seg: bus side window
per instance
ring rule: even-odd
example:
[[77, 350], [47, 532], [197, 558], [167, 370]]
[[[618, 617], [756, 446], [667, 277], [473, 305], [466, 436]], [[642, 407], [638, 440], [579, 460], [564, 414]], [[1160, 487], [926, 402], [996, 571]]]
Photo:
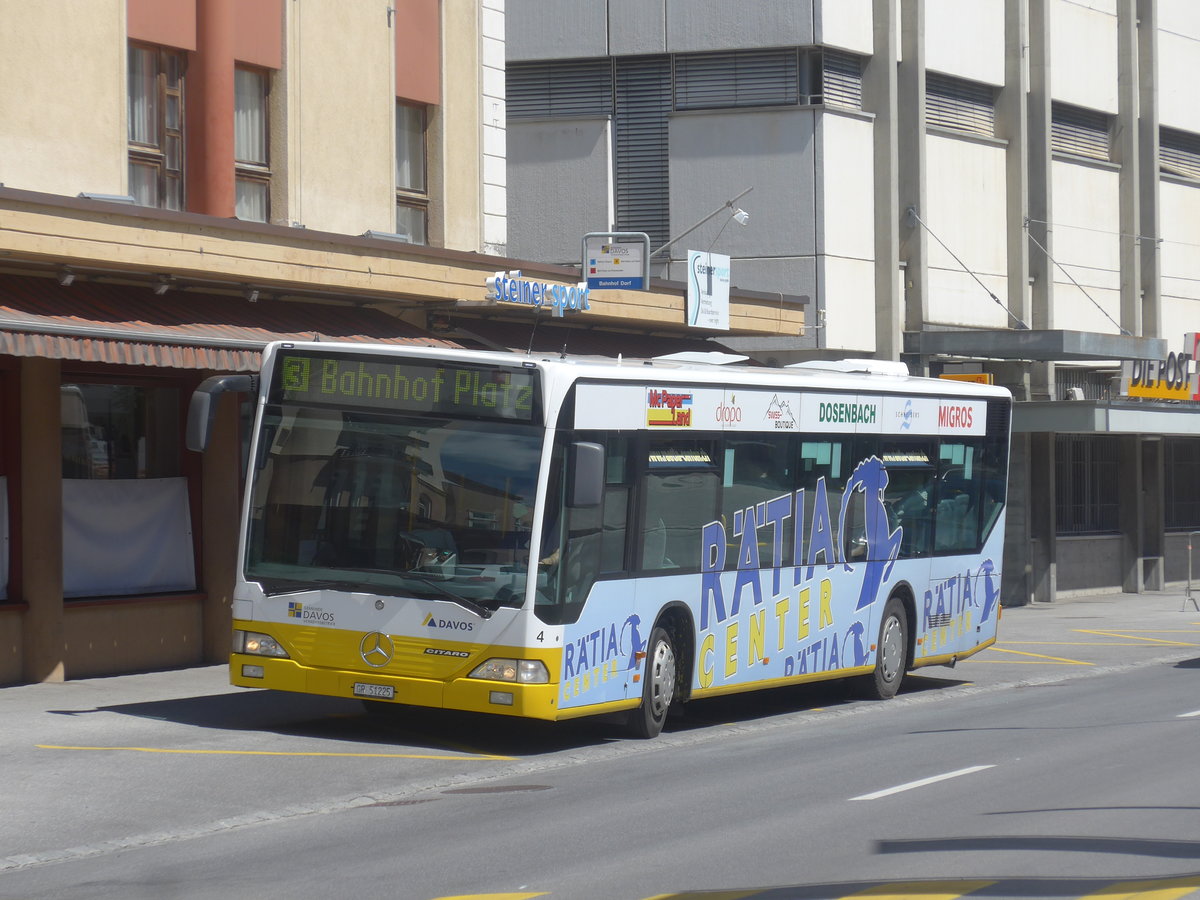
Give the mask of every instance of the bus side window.
[[600, 559], [600, 573], [605, 574], [626, 570], [625, 557], [630, 491], [628, 480], [629, 438], [609, 435], [606, 449], [606, 471], [601, 532]]
[[981, 513], [979, 499], [981, 483], [981, 470], [979, 464], [979, 448], [972, 442], [942, 442], [938, 462], [938, 495], [935, 524], [935, 550], [939, 552], [965, 552], [977, 550], [979, 544]]
[[[727, 440], [724, 448], [721, 502], [721, 518], [725, 529], [728, 546], [729, 559], [736, 559], [741, 543], [740, 533], [733, 531], [740, 512], [752, 507], [759, 513], [758, 504], [791, 494], [795, 455], [794, 440], [790, 434], [769, 440]], [[765, 567], [772, 565], [775, 537], [770, 526], [759, 520], [757, 536], [760, 564]], [[791, 549], [795, 517], [789, 515], [783, 522], [782, 546]]]
[[684, 572], [698, 572], [700, 564], [699, 528], [716, 514], [720, 476], [715, 461], [716, 446], [713, 441], [654, 441], [649, 445], [648, 468], [644, 481], [644, 502], [640, 536], [641, 569], [647, 571], [670, 570]]
[[[813, 436], [801, 442], [795, 477], [795, 488], [804, 490], [803, 518], [795, 518], [794, 527], [801, 528], [797, 564], [807, 564], [810, 558], [813, 533], [813, 519], [819, 490], [824, 489], [833, 532], [829, 540], [836, 546], [838, 522], [843, 491], [850, 470], [852, 437], [846, 436]], [[831, 564], [838, 560], [825, 560], [826, 554], [819, 552], [818, 559]]]

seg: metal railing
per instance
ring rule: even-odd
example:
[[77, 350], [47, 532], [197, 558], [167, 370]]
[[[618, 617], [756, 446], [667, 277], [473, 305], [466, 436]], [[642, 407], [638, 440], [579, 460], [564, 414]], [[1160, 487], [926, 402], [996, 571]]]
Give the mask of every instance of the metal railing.
[[1193, 593], [1193, 571], [1192, 560], [1193, 536], [1200, 535], [1200, 531], [1190, 531], [1188, 535], [1187, 549], [1188, 553], [1188, 577], [1185, 598], [1180, 610], [1186, 609], [1186, 604], [1190, 601], [1198, 612], [1200, 612], [1200, 607]]

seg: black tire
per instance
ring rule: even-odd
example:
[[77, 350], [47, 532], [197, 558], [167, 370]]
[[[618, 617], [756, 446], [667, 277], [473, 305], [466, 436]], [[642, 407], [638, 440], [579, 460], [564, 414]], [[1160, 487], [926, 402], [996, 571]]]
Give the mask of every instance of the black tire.
[[628, 728], [635, 737], [649, 739], [656, 737], [662, 730], [676, 690], [677, 668], [674, 647], [670, 636], [666, 630], [656, 626], [653, 630], [647, 645], [645, 665], [642, 678], [642, 700], [638, 707], [629, 713]]
[[881, 619], [874, 672], [860, 680], [858, 687], [862, 696], [872, 699], [885, 700], [893, 698], [898, 692], [908, 665], [908, 619], [904, 605], [900, 598], [893, 596], [886, 603]]

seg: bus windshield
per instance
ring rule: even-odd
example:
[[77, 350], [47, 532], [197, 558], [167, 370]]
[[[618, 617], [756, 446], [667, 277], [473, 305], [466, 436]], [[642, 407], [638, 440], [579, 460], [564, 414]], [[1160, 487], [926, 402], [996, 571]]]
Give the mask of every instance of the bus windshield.
[[290, 593], [322, 587], [454, 601], [482, 615], [502, 605], [520, 606], [527, 567], [531, 516], [544, 431], [529, 423], [366, 409], [341, 409], [283, 402], [265, 408], [253, 475], [245, 578], [260, 582], [268, 594]]

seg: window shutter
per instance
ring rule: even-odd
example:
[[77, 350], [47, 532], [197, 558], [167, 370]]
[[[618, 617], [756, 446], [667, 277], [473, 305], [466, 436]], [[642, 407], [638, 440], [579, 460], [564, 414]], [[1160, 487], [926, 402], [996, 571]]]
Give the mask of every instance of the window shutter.
[[670, 57], [618, 58], [615, 63], [616, 212], [618, 229], [648, 233], [652, 246], [659, 246], [669, 241], [669, 196], [668, 115], [671, 109], [671, 66]]
[[1054, 102], [1052, 109], [1051, 138], [1051, 152], [1063, 153], [1106, 161], [1110, 161], [1110, 116], [1103, 113]]
[[1166, 173], [1193, 178], [1200, 178], [1200, 135], [1163, 127], [1160, 131], [1160, 170]]
[[798, 52], [794, 50], [744, 51], [704, 54], [682, 54], [675, 57], [675, 110], [762, 106], [767, 105], [795, 105], [798, 101]]
[[852, 54], [827, 49], [823, 52], [822, 67], [822, 86], [823, 100], [826, 105], [861, 110], [863, 81], [862, 74], [862, 58]]
[[927, 124], [963, 132], [991, 137], [995, 135], [995, 87], [931, 72], [926, 75], [926, 109]]
[[506, 74], [507, 114], [514, 118], [593, 116], [612, 115], [612, 78], [611, 63], [606, 59], [519, 63], [509, 64]]

